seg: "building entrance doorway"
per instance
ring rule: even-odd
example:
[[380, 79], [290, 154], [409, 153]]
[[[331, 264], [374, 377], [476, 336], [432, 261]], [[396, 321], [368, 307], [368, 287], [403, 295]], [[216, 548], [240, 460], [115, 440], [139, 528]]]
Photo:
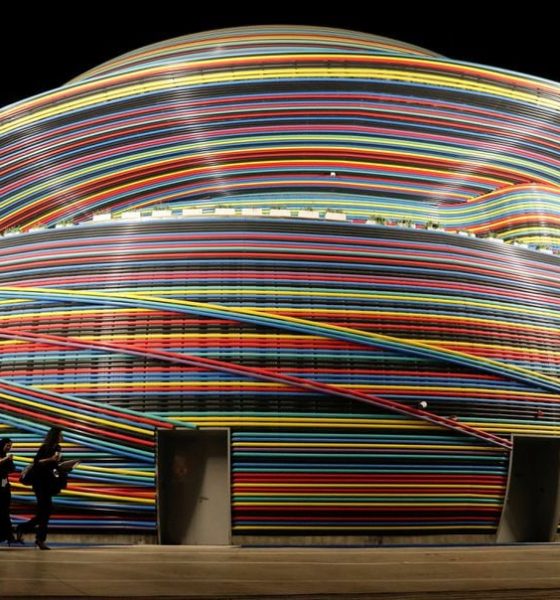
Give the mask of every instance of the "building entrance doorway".
[[497, 539], [498, 543], [527, 542], [549, 542], [554, 540], [560, 517], [560, 442], [558, 438], [514, 436], [505, 502], [499, 526]]
[[206, 545], [226, 545], [231, 543], [230, 465], [229, 454], [229, 431], [224, 429], [201, 429], [199, 430], [158, 431], [157, 459], [157, 474], [158, 526], [159, 540], [161, 544]]

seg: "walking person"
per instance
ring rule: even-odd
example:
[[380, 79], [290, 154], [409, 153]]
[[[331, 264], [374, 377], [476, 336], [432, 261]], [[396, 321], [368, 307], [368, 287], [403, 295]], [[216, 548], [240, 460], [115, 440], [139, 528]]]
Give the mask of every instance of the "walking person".
[[53, 426], [47, 433], [43, 442], [34, 459], [33, 466], [32, 484], [37, 502], [36, 515], [31, 519], [18, 525], [16, 529], [18, 542], [23, 542], [23, 534], [32, 531], [36, 528], [36, 538], [35, 545], [42, 550], [49, 550], [46, 541], [49, 521], [52, 511], [52, 497], [60, 492], [63, 485], [61, 481], [61, 475], [57, 468], [61, 460], [61, 449], [60, 445], [63, 440], [62, 429]]
[[16, 540], [14, 536], [10, 515], [11, 495], [10, 483], [8, 478], [10, 473], [16, 471], [11, 453], [12, 441], [8, 438], [2, 438], [0, 441], [0, 542], [7, 540], [9, 545], [13, 544]]

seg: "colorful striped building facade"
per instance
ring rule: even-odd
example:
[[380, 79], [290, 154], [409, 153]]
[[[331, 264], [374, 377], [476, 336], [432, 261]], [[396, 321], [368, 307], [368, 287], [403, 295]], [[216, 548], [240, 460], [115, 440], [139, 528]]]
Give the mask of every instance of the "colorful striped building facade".
[[[512, 435], [557, 436], [560, 424], [558, 331], [560, 315], [559, 85], [529, 76], [451, 60], [399, 42], [343, 30], [301, 27], [258, 27], [206, 32], [143, 48], [100, 66], [62, 87], [0, 110], [0, 322], [0, 433], [14, 438], [19, 466], [30, 461], [45, 430], [56, 423], [66, 430], [66, 454], [84, 459], [57, 503], [53, 525], [61, 530], [156, 533], [155, 432], [177, 428], [230, 427], [232, 532], [237, 535], [495, 533], [503, 506]], [[30, 489], [15, 484], [15, 519], [28, 515], [33, 499]]]

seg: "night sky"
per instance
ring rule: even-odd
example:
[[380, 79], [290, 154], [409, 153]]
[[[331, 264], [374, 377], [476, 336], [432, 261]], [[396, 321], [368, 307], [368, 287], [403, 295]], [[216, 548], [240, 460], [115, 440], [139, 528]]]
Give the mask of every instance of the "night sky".
[[[198, 13], [203, 4], [212, 15], [191, 14], [194, 4], [177, 4], [153, 3], [160, 10], [149, 15], [140, 4], [131, 5], [129, 14], [113, 14], [102, 4], [75, 4], [80, 10], [79, 16], [68, 12], [59, 14], [52, 8], [39, 15], [34, 8], [31, 20], [22, 8], [2, 24], [0, 47], [2, 54], [2, 84], [0, 88], [0, 107], [58, 86], [91, 67], [141, 46], [185, 34], [224, 27], [260, 24], [294, 24], [331, 26], [359, 30], [401, 40], [421, 46], [455, 59], [501, 67], [550, 79], [560, 81], [560, 31], [552, 14], [534, 14], [525, 9], [522, 14], [493, 12], [491, 16], [484, 16], [479, 6], [450, 3], [447, 10], [423, 8], [408, 9], [405, 3], [394, 8], [380, 8], [375, 4], [341, 2], [341, 10], [338, 14], [325, 3], [312, 4], [301, 2], [289, 4], [285, 3], [277, 10], [244, 10], [241, 3], [236, 10], [226, 11], [211, 3], [199, 3]], [[115, 2], [113, 6], [122, 7], [121, 3]]]

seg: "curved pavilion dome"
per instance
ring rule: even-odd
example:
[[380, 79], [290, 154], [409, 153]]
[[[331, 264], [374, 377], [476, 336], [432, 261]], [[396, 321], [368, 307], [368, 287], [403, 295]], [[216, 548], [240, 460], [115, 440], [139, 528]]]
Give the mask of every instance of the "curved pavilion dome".
[[74, 82], [83, 81], [98, 77], [112, 76], [139, 70], [162, 68], [185, 70], [203, 61], [222, 61], [228, 59], [259, 56], [269, 60], [278, 55], [299, 55], [304, 54], [321, 55], [328, 59], [344, 58], [348, 54], [431, 57], [438, 57], [436, 53], [410, 44], [379, 36], [334, 28], [290, 26], [261, 26], [257, 27], [241, 27], [209, 31], [175, 38], [149, 45], [127, 53], [100, 65], [75, 78]]
[[[506, 240], [555, 245], [558, 238], [559, 133], [560, 85], [512, 72], [458, 62], [397, 42], [358, 33], [308, 27], [262, 27], [208, 32], [150, 46], [106, 63], [62, 87], [7, 107], [0, 112], [0, 227], [24, 234], [0, 236], [0, 429], [15, 439], [20, 465], [30, 457], [48, 425], [63, 426], [68, 452], [84, 459], [56, 507], [56, 528], [156, 532], [156, 431], [181, 427], [230, 428], [232, 520], [235, 535], [301, 534], [495, 533], [504, 501], [512, 434], [557, 435], [560, 427], [560, 266], [557, 256], [427, 227], [429, 220], [448, 230], [493, 233]], [[17, 518], [24, 519], [30, 495], [17, 489]]]
[[244, 207], [343, 211], [350, 219], [407, 220], [421, 225], [436, 221], [444, 228], [494, 234], [508, 240], [554, 243], [558, 236], [559, 132], [557, 120], [560, 87], [555, 83], [498, 69], [454, 61], [394, 40], [342, 30], [300, 26], [236, 28], [192, 35], [148, 46], [103, 64], [62, 87], [5, 108], [0, 114], [0, 196], [0, 229], [50, 226], [62, 221], [82, 222], [101, 210], [116, 215], [157, 205], [177, 211], [186, 208], [205, 210], [224, 205], [235, 210]]

